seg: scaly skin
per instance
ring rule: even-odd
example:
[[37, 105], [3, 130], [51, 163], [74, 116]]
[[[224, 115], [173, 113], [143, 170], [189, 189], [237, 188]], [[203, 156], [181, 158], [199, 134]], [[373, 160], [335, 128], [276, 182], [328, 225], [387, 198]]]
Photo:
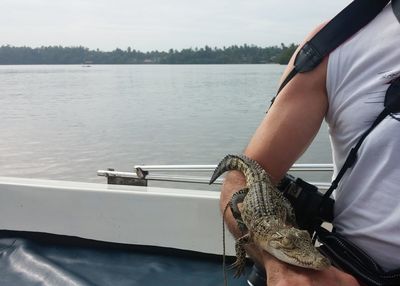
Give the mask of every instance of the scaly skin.
[[[272, 183], [269, 176], [261, 166], [255, 161], [243, 155], [227, 155], [219, 164], [215, 170], [210, 181], [211, 185], [220, 175], [229, 170], [237, 170], [242, 172], [246, 179], [246, 188], [233, 195], [240, 193], [244, 197], [242, 206], [236, 206], [238, 200], [231, 201], [230, 204], [239, 227], [243, 231], [247, 231], [247, 233], [238, 239], [235, 246], [237, 259], [233, 266], [237, 268], [235, 276], [239, 276], [243, 273], [245, 264], [245, 252], [244, 245], [252, 242], [278, 259], [285, 262], [296, 266], [318, 270], [326, 269], [330, 264], [329, 260], [320, 254], [313, 244], [308, 231], [297, 229], [295, 216], [292, 207], [288, 201], [282, 194]], [[240, 213], [235, 214], [235, 207]]]

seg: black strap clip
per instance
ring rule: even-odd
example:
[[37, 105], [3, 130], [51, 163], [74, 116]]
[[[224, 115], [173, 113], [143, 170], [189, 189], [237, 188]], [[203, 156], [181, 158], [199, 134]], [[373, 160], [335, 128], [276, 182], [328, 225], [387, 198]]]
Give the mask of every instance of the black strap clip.
[[294, 65], [295, 65], [297, 71], [301, 73], [310, 71], [320, 64], [323, 58], [323, 57], [319, 52], [312, 44], [311, 42], [307, 42], [302, 48], [296, 56]]

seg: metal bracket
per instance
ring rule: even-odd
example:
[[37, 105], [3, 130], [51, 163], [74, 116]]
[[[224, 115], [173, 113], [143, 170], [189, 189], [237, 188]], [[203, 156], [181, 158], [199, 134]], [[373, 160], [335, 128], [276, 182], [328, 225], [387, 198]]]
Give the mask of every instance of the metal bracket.
[[107, 179], [107, 184], [120, 185], [142, 186], [148, 186], [148, 181], [149, 180], [145, 179], [145, 175], [141, 177], [131, 173], [127, 174], [120, 173], [111, 168], [108, 168], [106, 172], [98, 172], [99, 177], [100, 176], [105, 176]]

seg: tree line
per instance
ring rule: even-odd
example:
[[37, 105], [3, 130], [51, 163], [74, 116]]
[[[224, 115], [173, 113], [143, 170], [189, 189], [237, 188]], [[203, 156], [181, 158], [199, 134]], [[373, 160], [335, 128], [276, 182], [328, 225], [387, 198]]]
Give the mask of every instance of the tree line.
[[191, 48], [179, 50], [141, 52], [129, 47], [125, 50], [118, 48], [109, 52], [97, 50], [91, 50], [82, 46], [76, 47], [48, 46], [44, 46], [36, 48], [26, 47], [18, 47], [7, 45], [0, 46], [0, 64], [4, 65], [33, 64], [258, 64], [271, 63], [286, 64], [297, 47], [298, 46], [292, 43], [288, 46], [282, 44], [279, 46], [261, 47], [246, 44], [241, 46], [234, 45], [229, 47], [217, 48], [212, 48], [208, 46], [200, 48]]

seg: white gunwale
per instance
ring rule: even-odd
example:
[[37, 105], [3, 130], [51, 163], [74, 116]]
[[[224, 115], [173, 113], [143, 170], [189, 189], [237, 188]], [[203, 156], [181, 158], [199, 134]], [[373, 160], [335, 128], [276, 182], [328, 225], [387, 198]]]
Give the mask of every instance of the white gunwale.
[[[166, 247], [212, 254], [222, 254], [222, 220], [218, 206], [219, 192], [196, 190], [168, 188], [113, 185], [49, 180], [0, 177], [0, 229], [7, 230], [40, 232], [74, 236], [102, 241], [140, 245]], [[231, 236], [227, 234], [227, 255], [234, 255], [234, 242]]]

